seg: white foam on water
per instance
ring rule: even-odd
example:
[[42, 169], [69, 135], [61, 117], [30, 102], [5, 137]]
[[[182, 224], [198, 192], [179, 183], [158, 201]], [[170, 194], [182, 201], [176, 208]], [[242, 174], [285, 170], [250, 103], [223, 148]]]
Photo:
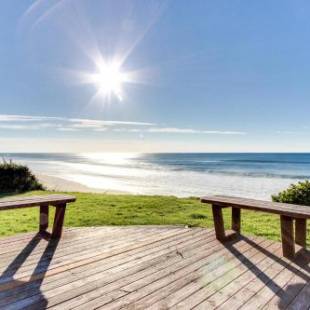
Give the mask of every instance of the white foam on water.
[[295, 183], [299, 179], [278, 177], [240, 175], [236, 174], [196, 171], [176, 169], [161, 164], [160, 162], [156, 163], [145, 161], [139, 161], [139, 154], [83, 154], [76, 160], [56, 159], [51, 156], [51, 161], [46, 158], [40, 159], [19, 158], [18, 161], [26, 164], [37, 173], [53, 176], [76, 182], [91, 188], [109, 191], [118, 191], [136, 194], [161, 195], [173, 195], [181, 197], [220, 194], [238, 196], [261, 199], [270, 199], [272, 194], [275, 194], [288, 187], [291, 183]]

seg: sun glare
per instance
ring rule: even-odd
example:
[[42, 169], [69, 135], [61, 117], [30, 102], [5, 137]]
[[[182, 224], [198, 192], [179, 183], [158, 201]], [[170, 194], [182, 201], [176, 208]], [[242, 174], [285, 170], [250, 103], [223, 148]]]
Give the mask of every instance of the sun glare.
[[126, 82], [126, 74], [123, 72], [118, 64], [113, 62], [111, 63], [106, 63], [98, 65], [97, 72], [93, 76], [92, 80], [98, 89], [98, 94], [110, 98], [113, 94], [120, 100], [122, 100], [122, 91], [123, 93], [122, 87], [124, 82]]
[[126, 94], [124, 91], [125, 84], [142, 84], [143, 82], [142, 77], [143, 73], [138, 70], [132, 71], [125, 71], [123, 68], [123, 63], [121, 60], [117, 59], [111, 61], [105, 60], [98, 52], [99, 56], [92, 58], [95, 66], [92, 72], [78, 71], [73, 71], [76, 79], [77, 77], [79, 83], [84, 84], [90, 84], [96, 88], [96, 92], [92, 98], [91, 98], [90, 102], [94, 102], [96, 101], [102, 104], [106, 104], [113, 103], [115, 97], [118, 101], [122, 101]]

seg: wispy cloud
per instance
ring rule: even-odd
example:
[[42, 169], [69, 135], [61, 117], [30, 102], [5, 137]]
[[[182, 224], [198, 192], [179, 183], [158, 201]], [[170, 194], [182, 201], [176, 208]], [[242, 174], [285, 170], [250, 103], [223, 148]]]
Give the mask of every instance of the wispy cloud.
[[79, 130], [71, 127], [58, 127], [57, 129], [58, 131], [69, 132], [74, 132]]
[[54, 121], [59, 120], [59, 121], [63, 120], [67, 120], [65, 118], [59, 117], [38, 116], [19, 115], [12, 115], [4, 114], [0, 114], [0, 122], [32, 122], [50, 120]]
[[6, 122], [7, 123], [1, 123], [1, 120], [0, 123], [0, 129], [13, 130], [35, 130], [47, 128], [56, 128], [60, 127], [60, 125], [51, 123], [41, 123], [33, 124], [30, 123], [14, 124]]
[[304, 131], [300, 130], [301, 131], [291, 130], [280, 130], [276, 131], [277, 134], [290, 135], [306, 135], [310, 133], [308, 131]]
[[37, 126], [32, 126], [22, 125], [18, 125], [10, 124], [4, 125], [0, 124], [0, 129], [13, 130], [24, 130], [33, 129], [37, 129]]
[[181, 128], [168, 127], [164, 128], [148, 128], [147, 130], [148, 132], [159, 133], [171, 133], [190, 134], [214, 134], [233, 135], [242, 135], [246, 134], [245, 132], [237, 131], [230, 131], [210, 130], [200, 130], [188, 128]]
[[142, 122], [137, 122], [119, 121], [115, 121], [97, 120], [83, 119], [71, 118], [73, 119], [68, 119], [69, 122], [73, 123], [72, 127], [79, 128], [99, 128], [111, 126], [119, 126], [117, 125], [126, 126], [151, 126], [155, 125], [154, 123]]
[[70, 118], [61, 117], [45, 116], [17, 115], [0, 114], [0, 129], [7, 130], [35, 130], [47, 128], [56, 129], [57, 131], [70, 132], [85, 130], [101, 131], [105, 131], [110, 128], [127, 127], [137, 127], [154, 126], [154, 123], [144, 122], [116, 121], [118, 120], [96, 120], [92, 119]]
[[151, 133], [161, 133], [180, 134], [208, 134], [229, 135], [245, 135], [246, 133], [247, 132], [237, 131], [231, 131], [209, 130], [200, 130], [189, 128], [184, 128], [164, 127], [153, 127], [149, 128], [146, 128], [142, 130], [137, 128], [117, 128], [113, 129], [113, 131], [118, 132], [130, 132]]
[[40, 116], [20, 115], [4, 114], [0, 114], [0, 122], [28, 122], [47, 121], [45, 120], [54, 121], [60, 121], [81, 124], [90, 124], [100, 126], [128, 125], [145, 126], [150, 126], [155, 125], [154, 123], [144, 122], [117, 121], [113, 120], [114, 121], [98, 120], [91, 119], [71, 118], [62, 117], [46, 116]]
[[108, 131], [130, 133], [138, 133], [142, 134], [146, 133], [169, 134], [205, 134], [228, 135], [244, 135], [247, 133], [240, 131], [214, 130], [205, 130], [189, 128], [163, 127], [150, 122], [127, 121], [109, 120], [100, 120], [76, 118], [55, 117], [49, 116], [37, 116], [0, 114], [0, 129], [7, 130], [26, 130], [53, 129], [62, 132], [78, 132], [83, 131], [104, 132]]

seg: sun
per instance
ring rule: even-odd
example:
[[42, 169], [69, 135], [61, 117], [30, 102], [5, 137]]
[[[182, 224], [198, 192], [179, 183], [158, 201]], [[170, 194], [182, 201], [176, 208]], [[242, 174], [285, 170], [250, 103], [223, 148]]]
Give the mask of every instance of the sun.
[[96, 88], [96, 92], [91, 99], [90, 102], [97, 102], [101, 104], [109, 104], [115, 102], [115, 99], [122, 102], [125, 95], [124, 90], [126, 86], [125, 84], [143, 84], [142, 75], [144, 74], [137, 70], [133, 70], [129, 71], [124, 69], [122, 58], [115, 57], [110, 61], [100, 54], [97, 58], [93, 57], [92, 59], [94, 66], [92, 71], [73, 71], [74, 76], [79, 84], [84, 84], [91, 85]]
[[120, 100], [122, 100], [122, 85], [126, 80], [126, 73], [121, 70], [120, 66], [116, 63], [106, 63], [100, 64], [97, 69], [98, 70], [93, 76], [93, 81], [98, 89], [99, 94], [110, 98], [113, 94]]

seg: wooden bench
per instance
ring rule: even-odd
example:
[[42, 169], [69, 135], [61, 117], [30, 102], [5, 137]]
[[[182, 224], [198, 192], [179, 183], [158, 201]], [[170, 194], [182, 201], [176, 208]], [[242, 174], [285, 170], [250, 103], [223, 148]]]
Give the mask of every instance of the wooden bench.
[[[212, 196], [208, 197], [202, 197], [200, 202], [211, 204], [212, 208], [215, 230], [217, 240], [223, 241], [227, 238], [225, 235], [224, 224], [222, 212], [223, 208], [232, 207], [232, 228], [236, 233], [240, 233], [240, 229], [241, 209], [245, 209], [276, 214], [280, 215], [282, 244], [283, 256], [291, 258], [295, 256], [295, 243], [306, 249], [306, 221], [310, 216], [310, 206], [306, 206], [272, 202], [235, 197], [223, 196]], [[295, 220], [295, 239], [294, 236], [294, 228], [293, 223]]]
[[56, 207], [54, 220], [52, 233], [51, 238], [59, 238], [61, 237], [64, 219], [66, 207], [67, 203], [73, 202], [77, 199], [73, 196], [65, 195], [58, 195], [54, 195], [38, 196], [20, 197], [0, 199], [0, 211], [5, 210], [24, 208], [33, 207], [40, 207], [40, 212], [39, 229], [40, 233], [45, 233], [48, 227], [48, 223], [49, 205]]

